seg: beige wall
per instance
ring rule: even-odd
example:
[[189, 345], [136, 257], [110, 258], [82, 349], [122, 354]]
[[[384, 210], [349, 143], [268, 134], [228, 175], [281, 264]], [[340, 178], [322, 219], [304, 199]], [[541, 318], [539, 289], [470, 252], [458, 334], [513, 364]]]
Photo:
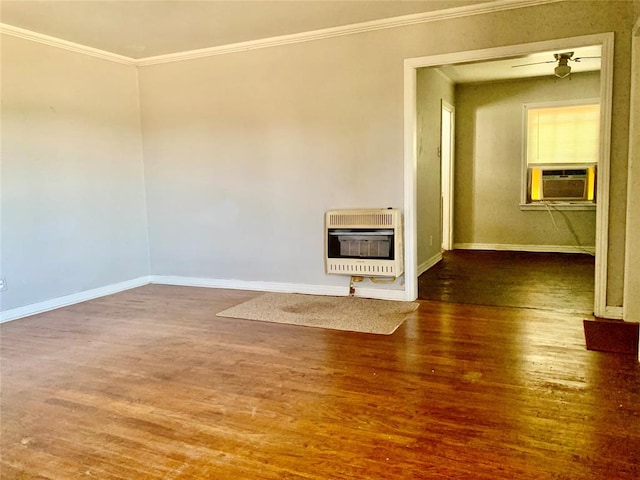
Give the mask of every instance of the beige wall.
[[1, 232], [2, 247], [1, 271], [9, 287], [0, 297], [3, 311], [149, 275], [143, 171], [136, 72], [134, 68], [8, 36], [2, 36], [2, 61]]
[[352, 37], [344, 44], [340, 38], [334, 46], [319, 42], [144, 68], [140, 73], [153, 274], [321, 285], [345, 285], [349, 278], [324, 275], [324, 211], [337, 208], [402, 207], [402, 90], [402, 66], [390, 75], [388, 60], [368, 48], [366, 38]]
[[417, 71], [417, 176], [417, 234], [418, 258], [417, 262], [419, 267], [441, 253], [442, 235], [441, 227], [442, 223], [441, 206], [441, 160], [438, 153], [441, 141], [441, 111], [442, 99], [455, 106], [455, 86], [443, 76], [439, 74], [432, 68], [422, 68]]
[[[324, 275], [322, 261], [322, 213], [329, 208], [403, 205], [403, 59], [414, 57], [612, 31], [616, 32], [614, 95], [613, 169], [611, 250], [621, 254], [610, 255], [609, 296], [614, 305], [621, 303], [626, 197], [630, 31], [630, 2], [586, 2], [559, 3], [347, 36], [142, 68], [140, 73], [145, 159], [150, 207], [151, 255], [153, 273], [318, 284], [341, 284], [345, 281]], [[259, 230], [259, 238], [250, 236]], [[297, 227], [285, 234], [292, 224]]]
[[456, 244], [485, 244], [526, 249], [539, 246], [590, 247], [595, 246], [595, 211], [541, 211], [521, 210], [523, 123], [523, 104], [530, 103], [595, 98], [599, 97], [599, 72], [573, 74], [570, 78], [561, 80], [551, 76], [502, 82], [456, 85], [456, 146], [455, 223], [454, 238]]
[[[640, 28], [635, 32], [633, 59], [632, 94], [631, 98], [632, 110], [632, 117], [631, 121], [632, 129], [630, 151], [629, 178], [629, 192], [627, 216], [627, 234], [626, 241], [627, 249], [624, 305], [625, 315], [625, 320], [640, 322], [640, 192], [640, 73]], [[637, 18], [640, 17], [640, 7], [637, 11]]]

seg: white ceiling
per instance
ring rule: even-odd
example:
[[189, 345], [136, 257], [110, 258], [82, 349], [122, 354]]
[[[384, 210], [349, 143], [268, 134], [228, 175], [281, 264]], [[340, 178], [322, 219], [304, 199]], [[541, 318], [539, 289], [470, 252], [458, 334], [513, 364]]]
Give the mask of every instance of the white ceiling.
[[[88, 0], [0, 0], [0, 21], [5, 24], [134, 59], [139, 59], [311, 31], [401, 16], [442, 10], [492, 2], [493, 0], [267, 0], [210, 0], [202, 1], [180, 0]], [[518, 64], [552, 61], [554, 52], [541, 52], [519, 58], [462, 65], [441, 66], [441, 71], [456, 83], [477, 82], [513, 78], [552, 75], [555, 64], [549, 63], [513, 68]], [[573, 72], [601, 69], [599, 60], [587, 59], [581, 62], [569, 62]], [[569, 45], [562, 51], [574, 51], [574, 57], [600, 56], [600, 47], [574, 48]]]

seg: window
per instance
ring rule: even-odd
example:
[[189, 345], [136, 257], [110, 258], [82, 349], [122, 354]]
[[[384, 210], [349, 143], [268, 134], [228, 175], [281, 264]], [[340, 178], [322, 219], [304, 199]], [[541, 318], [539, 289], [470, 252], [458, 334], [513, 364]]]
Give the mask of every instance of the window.
[[566, 204], [594, 204], [596, 199], [596, 175], [599, 152], [599, 144], [600, 108], [597, 100], [566, 103], [528, 104], [524, 106], [525, 134], [522, 203], [528, 205], [552, 202]]

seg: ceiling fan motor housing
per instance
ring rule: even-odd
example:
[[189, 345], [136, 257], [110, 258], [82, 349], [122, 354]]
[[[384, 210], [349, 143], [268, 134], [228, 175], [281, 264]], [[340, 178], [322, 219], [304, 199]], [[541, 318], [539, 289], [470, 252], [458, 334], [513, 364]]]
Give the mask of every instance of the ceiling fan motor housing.
[[571, 71], [571, 67], [567, 64], [573, 55], [574, 52], [565, 52], [567, 53], [554, 54], [554, 56], [558, 62], [558, 65], [555, 67], [554, 72], [555, 76], [559, 78], [564, 78], [570, 75]]

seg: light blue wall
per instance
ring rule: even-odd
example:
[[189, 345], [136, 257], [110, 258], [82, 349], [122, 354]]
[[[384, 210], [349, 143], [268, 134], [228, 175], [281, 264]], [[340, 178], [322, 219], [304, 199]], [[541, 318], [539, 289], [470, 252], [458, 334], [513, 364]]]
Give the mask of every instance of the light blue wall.
[[4, 35], [2, 41], [2, 121], [1, 274], [7, 281], [7, 290], [1, 293], [2, 311], [149, 275], [148, 253], [143, 171], [136, 72], [135, 68]]

